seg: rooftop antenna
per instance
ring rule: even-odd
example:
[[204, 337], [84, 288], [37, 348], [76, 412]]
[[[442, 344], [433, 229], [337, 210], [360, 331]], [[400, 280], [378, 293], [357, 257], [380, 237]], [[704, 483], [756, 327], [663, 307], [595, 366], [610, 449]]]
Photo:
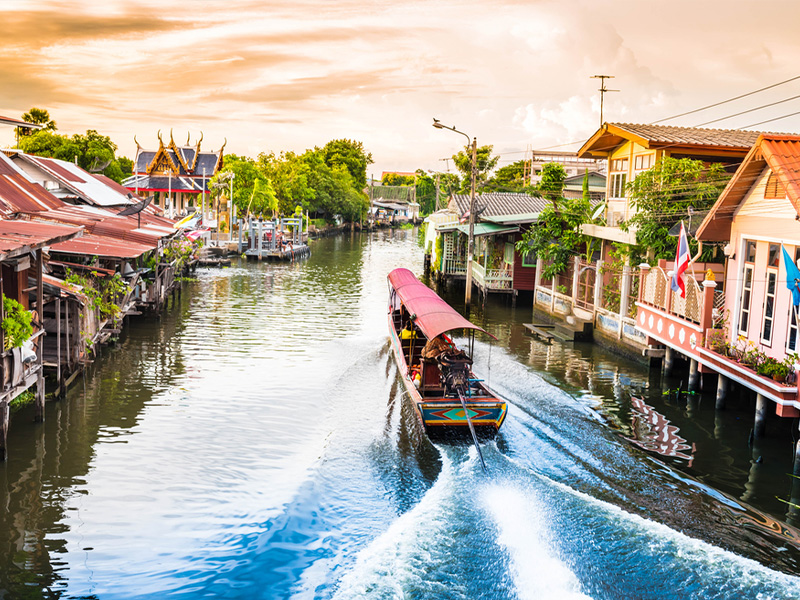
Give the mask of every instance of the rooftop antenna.
[[603, 120], [603, 116], [604, 94], [607, 92], [619, 92], [620, 90], [607, 89], [605, 85], [605, 80], [608, 79], [613, 78], [616, 76], [604, 75], [595, 75], [590, 78], [596, 78], [601, 79], [601, 88], [597, 91], [601, 91], [600, 117], [600, 127], [602, 127], [604, 122]]

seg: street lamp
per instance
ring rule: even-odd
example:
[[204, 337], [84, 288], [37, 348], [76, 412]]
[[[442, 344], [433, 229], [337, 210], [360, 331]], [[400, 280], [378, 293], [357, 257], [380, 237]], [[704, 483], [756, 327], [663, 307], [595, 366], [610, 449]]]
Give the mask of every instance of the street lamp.
[[[476, 138], [472, 137], [471, 142], [471, 186], [470, 201], [468, 213], [469, 221], [469, 228], [467, 254], [466, 277], [465, 303], [468, 309], [471, 302], [472, 278], [472, 267], [474, 248], [474, 225], [475, 203], [476, 183], [477, 161], [477, 145]], [[445, 126], [438, 120], [434, 118], [433, 126], [438, 129], [447, 129], [460, 134], [467, 138], [469, 149], [470, 138], [467, 134], [452, 127]]]

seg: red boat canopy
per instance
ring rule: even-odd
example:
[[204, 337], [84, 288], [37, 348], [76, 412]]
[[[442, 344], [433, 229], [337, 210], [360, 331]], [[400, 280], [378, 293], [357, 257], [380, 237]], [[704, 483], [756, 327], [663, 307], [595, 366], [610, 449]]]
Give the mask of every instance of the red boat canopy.
[[493, 337], [483, 329], [473, 324], [457, 312], [433, 291], [415, 277], [412, 272], [404, 268], [398, 268], [389, 273], [388, 277], [389, 285], [396, 293], [400, 301], [427, 339], [431, 339], [445, 332], [458, 329], [470, 329], [479, 331]]

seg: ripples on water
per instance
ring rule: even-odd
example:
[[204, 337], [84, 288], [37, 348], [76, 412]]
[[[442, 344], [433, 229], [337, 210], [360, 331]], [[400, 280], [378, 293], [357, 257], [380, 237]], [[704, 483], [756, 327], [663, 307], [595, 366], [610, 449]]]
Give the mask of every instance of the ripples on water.
[[[181, 304], [162, 318], [135, 324], [118, 347], [109, 351], [88, 378], [86, 398], [78, 385], [67, 402], [49, 405], [44, 430], [14, 421], [11, 460], [0, 468], [5, 491], [3, 587], [12, 587], [26, 571], [64, 597], [131, 598], [155, 597], [300, 598], [553, 598], [798, 598], [800, 579], [776, 571], [798, 572], [798, 549], [754, 524], [762, 517], [699, 482], [680, 475], [623, 440], [595, 412], [604, 400], [586, 391], [586, 377], [606, 377], [623, 386], [618, 367], [528, 343], [530, 356], [520, 355], [519, 327], [478, 314], [502, 341], [493, 347], [479, 342], [476, 367], [510, 402], [509, 414], [499, 439], [483, 447], [490, 474], [483, 476], [473, 447], [434, 446], [420, 433], [396, 372], [385, 330], [386, 275], [393, 267], [422, 264], [412, 231], [319, 240], [310, 261], [286, 265], [242, 263], [229, 269], [201, 271], [184, 292]], [[563, 381], [546, 372], [547, 360], [569, 362]], [[613, 409], [603, 418], [614, 425]]]

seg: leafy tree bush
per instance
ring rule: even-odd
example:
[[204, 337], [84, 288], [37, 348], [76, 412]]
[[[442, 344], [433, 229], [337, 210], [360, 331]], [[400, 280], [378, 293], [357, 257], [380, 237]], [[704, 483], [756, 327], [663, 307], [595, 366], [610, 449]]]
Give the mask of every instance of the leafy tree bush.
[[3, 298], [3, 307], [5, 316], [2, 322], [2, 327], [4, 335], [4, 350], [8, 350], [12, 348], [21, 346], [23, 342], [30, 338], [33, 332], [32, 319], [32, 313], [26, 310], [21, 303], [4, 295]]
[[[700, 211], [710, 208], [719, 196], [730, 177], [721, 164], [705, 165], [701, 160], [665, 158], [658, 161], [654, 167], [639, 174], [628, 186], [633, 216], [620, 226], [627, 232], [635, 227], [637, 244], [648, 250], [650, 258], [674, 258], [677, 245], [677, 237], [668, 236], [669, 229], [677, 222], [688, 217], [689, 208]], [[690, 240], [690, 245], [695, 246], [694, 240]]]

